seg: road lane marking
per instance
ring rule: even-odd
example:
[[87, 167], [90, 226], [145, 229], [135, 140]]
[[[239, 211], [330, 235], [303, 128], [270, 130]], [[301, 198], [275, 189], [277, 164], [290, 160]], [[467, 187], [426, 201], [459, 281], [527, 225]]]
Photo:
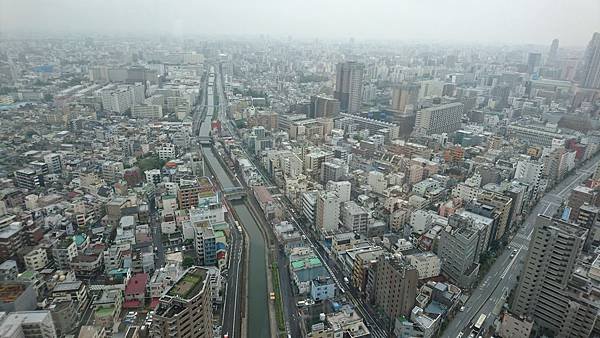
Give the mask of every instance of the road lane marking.
[[515, 261], [518, 257], [519, 254], [521, 250], [520, 248], [505, 269], [502, 275], [501, 274], [501, 279], [503, 279], [507, 274], [510, 268], [511, 268]]
[[548, 203], [545, 209], [542, 213], [544, 215], [545, 215], [547, 211], [552, 204], [553, 203], [547, 202]]
[[[532, 229], [529, 233], [527, 237], [526, 236], [527, 241], [530, 241], [533, 233], [534, 231], [533, 227]], [[522, 249], [522, 246], [521, 247]]]

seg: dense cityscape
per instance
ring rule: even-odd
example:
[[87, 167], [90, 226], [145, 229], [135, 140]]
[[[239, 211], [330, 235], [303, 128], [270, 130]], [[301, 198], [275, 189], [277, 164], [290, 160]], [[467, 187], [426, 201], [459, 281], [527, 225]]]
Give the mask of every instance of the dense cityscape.
[[585, 47], [562, 46], [558, 37], [544, 44], [455, 44], [261, 36], [248, 37], [140, 36], [22, 36], [0, 33], [0, 338], [206, 337], [357, 338], [600, 337], [600, 32], [589, 31]]

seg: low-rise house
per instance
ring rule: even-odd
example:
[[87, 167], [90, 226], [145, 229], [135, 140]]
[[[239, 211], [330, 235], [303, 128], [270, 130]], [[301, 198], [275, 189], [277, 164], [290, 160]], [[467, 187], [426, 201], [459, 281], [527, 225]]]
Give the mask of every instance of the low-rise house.
[[94, 324], [109, 329], [117, 328], [120, 322], [119, 317], [123, 304], [123, 293], [120, 288], [104, 289], [101, 295], [93, 304], [94, 308], [93, 319], [94, 317]]
[[139, 308], [144, 306], [145, 302], [146, 290], [148, 278], [148, 274], [144, 273], [137, 273], [129, 280], [126, 286], [124, 296], [125, 301], [124, 302], [123, 307], [128, 309], [133, 308]]

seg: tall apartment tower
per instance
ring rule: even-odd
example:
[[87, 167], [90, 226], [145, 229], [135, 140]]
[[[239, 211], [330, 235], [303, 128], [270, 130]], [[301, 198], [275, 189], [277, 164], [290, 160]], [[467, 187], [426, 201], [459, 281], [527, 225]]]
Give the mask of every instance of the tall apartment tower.
[[433, 134], [450, 133], [460, 129], [464, 108], [464, 104], [457, 102], [454, 103], [444, 104], [437, 106], [423, 109], [417, 112], [415, 124], [415, 130], [419, 133], [429, 135]]
[[485, 244], [485, 238], [481, 231], [474, 226], [473, 223], [455, 214], [449, 218], [449, 226], [445, 227], [441, 233], [438, 250], [438, 255], [442, 263], [442, 272], [446, 276], [454, 283], [463, 288], [471, 288], [475, 284], [480, 267], [479, 263], [480, 255], [484, 248]]
[[332, 98], [323, 96], [313, 95], [315, 96], [311, 96], [311, 100], [309, 112], [310, 117], [316, 118], [321, 117], [329, 117], [333, 118], [338, 116], [340, 111], [340, 100]]
[[512, 311], [516, 314], [532, 318], [541, 329], [552, 332], [551, 336], [560, 337], [590, 337], [595, 326], [600, 308], [600, 302], [592, 295], [591, 284], [587, 278], [587, 273], [582, 274], [578, 265], [578, 259], [581, 253], [587, 236], [588, 230], [572, 223], [542, 215], [538, 215], [522, 273], [520, 277], [512, 305]]
[[339, 197], [336, 193], [329, 191], [325, 192], [321, 192], [317, 195], [315, 220], [317, 231], [324, 232], [334, 231], [338, 229], [339, 218], [340, 214], [340, 201]]
[[349, 113], [358, 113], [360, 110], [362, 95], [362, 87], [364, 68], [363, 64], [356, 62], [343, 62], [336, 65], [336, 85], [334, 93], [334, 98], [340, 101], [340, 110]]
[[160, 303], [156, 309], [150, 329], [150, 337], [156, 337], [205, 338], [214, 337], [212, 326], [212, 299], [209, 270], [204, 268], [194, 266], [185, 271], [183, 274], [160, 299]]
[[420, 85], [413, 83], [405, 83], [397, 87], [393, 88], [392, 95], [392, 110], [399, 112], [404, 112], [408, 105], [416, 105], [419, 95]]
[[[399, 126], [400, 136], [402, 137], [406, 137], [410, 135], [414, 129], [416, 116], [415, 111], [417, 102], [418, 102], [421, 85], [417, 83], [406, 83], [394, 88], [392, 92], [392, 104], [391, 109], [393, 112], [393, 122]], [[412, 109], [407, 109], [407, 107], [412, 107]]]
[[541, 65], [541, 59], [542, 61], [541, 53], [530, 53], [528, 54], [527, 65], [527, 71], [529, 74], [533, 74], [538, 72], [539, 68]]
[[554, 40], [553, 38], [549, 51], [547, 61], [548, 64], [555, 64], [558, 60], [558, 56], [559, 40], [555, 38]]
[[384, 254], [377, 259], [373, 289], [370, 293], [373, 295], [373, 301], [385, 314], [389, 318], [397, 318], [402, 315], [409, 316], [411, 311], [415, 304], [415, 300], [417, 291], [418, 275], [417, 269], [413, 266], [404, 258], [396, 255]]
[[587, 47], [584, 55], [583, 74], [581, 86], [587, 88], [600, 89], [600, 32], [595, 32], [592, 37], [592, 38]]

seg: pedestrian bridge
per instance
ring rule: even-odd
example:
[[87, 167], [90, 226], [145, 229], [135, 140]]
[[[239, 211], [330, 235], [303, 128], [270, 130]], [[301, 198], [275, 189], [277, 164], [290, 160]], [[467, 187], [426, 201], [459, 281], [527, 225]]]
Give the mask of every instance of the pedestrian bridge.
[[239, 200], [245, 198], [247, 194], [245, 189], [241, 187], [233, 187], [229, 188], [221, 189], [224, 195], [227, 200]]

